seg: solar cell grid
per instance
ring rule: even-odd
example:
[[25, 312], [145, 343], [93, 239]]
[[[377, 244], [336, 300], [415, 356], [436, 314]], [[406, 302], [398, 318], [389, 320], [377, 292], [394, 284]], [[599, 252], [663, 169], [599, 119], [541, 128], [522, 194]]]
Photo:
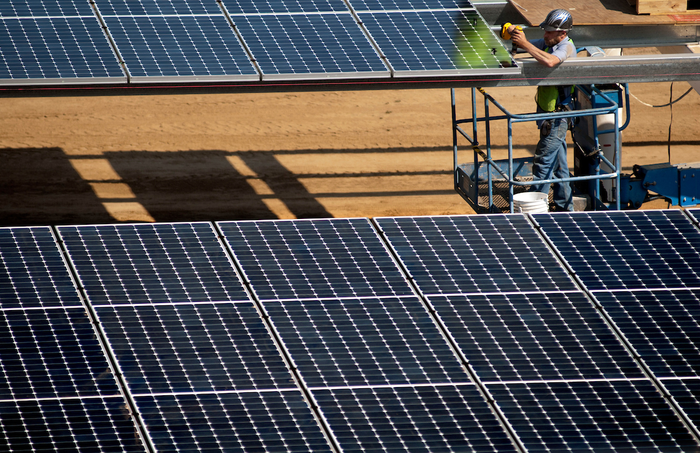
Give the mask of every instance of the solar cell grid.
[[250, 282], [252, 289], [261, 300], [270, 300], [339, 297], [366, 297], [412, 295], [412, 290], [375, 231], [367, 219], [328, 219], [320, 220], [242, 222], [222, 222], [218, 224], [226, 241], [240, 264], [246, 279]]
[[700, 289], [693, 290], [651, 291], [631, 291], [597, 292], [595, 296], [635, 349], [657, 377], [700, 377]]
[[71, 227], [59, 227], [59, 231], [91, 303], [95, 305], [111, 304], [228, 301], [246, 301], [250, 300], [231, 262], [214, 232], [211, 223], [183, 223], [179, 224], [156, 224]]
[[581, 213], [565, 216], [535, 215], [536, 220], [587, 288], [591, 290], [677, 288], [700, 287], [700, 232], [680, 210], [655, 210], [649, 211]]
[[643, 378], [643, 373], [597, 312], [595, 308], [581, 292], [563, 293], [449, 296], [429, 298], [434, 307], [481, 380], [485, 382], [497, 381], [599, 379]]
[[434, 294], [466, 293], [577, 290], [576, 286], [524, 216], [518, 215], [499, 216], [410, 217], [402, 218], [379, 218], [375, 220], [422, 292], [427, 295]]
[[280, 78], [317, 76], [324, 77], [342, 76], [347, 77], [363, 77], [388, 76], [388, 71], [375, 50], [349, 13], [336, 14], [305, 14], [301, 15], [289, 14], [263, 15], [236, 15], [232, 18], [244, 41], [252, 53], [263, 74], [263, 80]]
[[699, 447], [695, 441], [648, 379], [624, 381], [553, 382], [532, 382], [493, 384], [487, 386], [527, 449], [532, 452], [536, 451], [647, 452], [693, 451]]

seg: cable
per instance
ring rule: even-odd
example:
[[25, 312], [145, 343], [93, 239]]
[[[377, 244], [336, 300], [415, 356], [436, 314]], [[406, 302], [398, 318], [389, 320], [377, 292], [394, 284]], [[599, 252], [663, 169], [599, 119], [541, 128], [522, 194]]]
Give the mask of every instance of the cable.
[[[630, 92], [630, 96], [642, 104], [648, 107], [657, 108], [659, 108], [671, 106], [675, 103], [676, 103], [682, 99], [692, 91], [693, 91], [693, 87], [690, 87], [686, 92], [677, 99], [675, 101], [671, 99], [669, 103], [661, 105], [655, 105], [649, 104], [643, 101], [638, 98], [633, 94]], [[672, 84], [670, 85], [673, 85], [673, 81]]]

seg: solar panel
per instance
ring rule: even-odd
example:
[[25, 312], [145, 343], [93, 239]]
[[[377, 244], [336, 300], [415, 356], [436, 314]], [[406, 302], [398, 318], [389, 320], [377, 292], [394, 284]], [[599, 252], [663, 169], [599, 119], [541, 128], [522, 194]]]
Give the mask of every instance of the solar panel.
[[[98, 21], [90, 12], [91, 16], [47, 16], [49, 11], [41, 11], [37, 8], [31, 8], [30, 13], [38, 12], [37, 16], [13, 16], [4, 12], [0, 18], [0, 41], [2, 48], [0, 55], [0, 85], [23, 84], [48, 84], [69, 83], [84, 84], [115, 83], [124, 82], [126, 79], [102, 30]], [[23, 7], [16, 10], [25, 12]]]
[[427, 295], [432, 294], [541, 291], [577, 290], [575, 284], [525, 217], [520, 215], [498, 216], [466, 216], [375, 218], [377, 224], [422, 292]]
[[67, 226], [58, 228], [90, 302], [94, 306], [139, 303], [209, 302], [218, 301], [246, 301], [250, 300], [228, 257], [217, 238], [210, 223], [196, 223], [87, 226]]
[[259, 299], [270, 300], [339, 297], [367, 297], [413, 295], [413, 291], [368, 220], [358, 218], [290, 221], [224, 222], [218, 223], [225, 240], [242, 266], [244, 276]]
[[0, 229], [0, 351], [0, 419], [2, 427], [0, 446], [1, 451], [48, 451], [93, 450], [145, 451], [136, 431], [136, 426], [130, 414], [124, 411], [125, 402], [109, 364], [50, 229], [46, 227]]
[[494, 35], [476, 11], [412, 11], [359, 13], [358, 16], [391, 64], [396, 76], [414, 76], [432, 74], [446, 75], [464, 73], [502, 73], [515, 65], [510, 55]]
[[258, 74], [225, 17], [220, 15], [188, 15], [170, 16], [166, 15], [128, 16], [104, 16], [105, 21], [124, 61], [133, 81], [144, 82], [182, 81], [205, 80], [209, 81], [226, 80], [259, 80]]
[[263, 74], [263, 80], [272, 80], [293, 78], [366, 77], [389, 76], [388, 70], [371, 44], [356, 23], [352, 15], [348, 13], [326, 13], [322, 14], [287, 14], [232, 16], [233, 21], [253, 55]]
[[157, 450], [197, 451], [211, 449], [241, 451], [330, 451], [330, 446], [253, 303], [248, 296], [210, 223], [184, 223], [73, 227], [59, 227], [60, 235], [97, 316], [151, 440]]
[[294, 301], [266, 301], [264, 306], [307, 384], [312, 387], [399, 385], [435, 383], [459, 383], [470, 382], [468, 376], [426, 312], [420, 300], [416, 297], [400, 298], [333, 299]]
[[581, 213], [564, 216], [536, 215], [535, 219], [587, 289], [593, 290], [675, 288], [685, 288], [700, 287], [700, 232], [680, 210], [652, 210], [625, 212], [621, 211]]
[[431, 296], [430, 301], [481, 379], [487, 382], [496, 381], [563, 380], [641, 378], [645, 376], [584, 294], [576, 292], [564, 293], [554, 292], [539, 294], [510, 294]]

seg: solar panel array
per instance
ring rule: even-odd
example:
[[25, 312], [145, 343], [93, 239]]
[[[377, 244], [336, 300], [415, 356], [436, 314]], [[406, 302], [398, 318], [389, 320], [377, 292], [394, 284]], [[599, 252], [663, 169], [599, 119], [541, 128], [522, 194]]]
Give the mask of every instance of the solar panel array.
[[9, 228], [0, 228], [0, 309], [3, 341], [0, 350], [0, 449], [52, 451], [443, 451], [694, 451], [700, 450], [700, 232], [697, 211], [659, 211], [336, 219]]
[[9, 0], [0, 5], [0, 85], [117, 84], [247, 82], [286, 80], [324, 81], [331, 78], [379, 80], [394, 77], [425, 77], [472, 74], [497, 74], [519, 70], [509, 54], [472, 5], [447, 0], [422, 2], [319, 0], [292, 1], [214, 0]]

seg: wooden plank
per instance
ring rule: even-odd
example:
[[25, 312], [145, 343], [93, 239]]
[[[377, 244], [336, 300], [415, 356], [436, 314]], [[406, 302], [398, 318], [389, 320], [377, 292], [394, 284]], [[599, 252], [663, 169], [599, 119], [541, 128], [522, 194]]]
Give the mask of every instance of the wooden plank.
[[639, 14], [662, 15], [683, 13], [686, 12], [687, 0], [638, 0], [636, 5], [637, 13]]
[[[675, 24], [676, 20], [666, 15], [637, 15], [636, 7], [628, 4], [626, 0], [508, 0], [522, 14], [525, 24], [532, 26], [538, 26], [552, 9], [565, 9], [571, 12], [574, 22], [574, 26], [579, 25], [662, 25]], [[638, 3], [645, 0], [637, 0]]]

